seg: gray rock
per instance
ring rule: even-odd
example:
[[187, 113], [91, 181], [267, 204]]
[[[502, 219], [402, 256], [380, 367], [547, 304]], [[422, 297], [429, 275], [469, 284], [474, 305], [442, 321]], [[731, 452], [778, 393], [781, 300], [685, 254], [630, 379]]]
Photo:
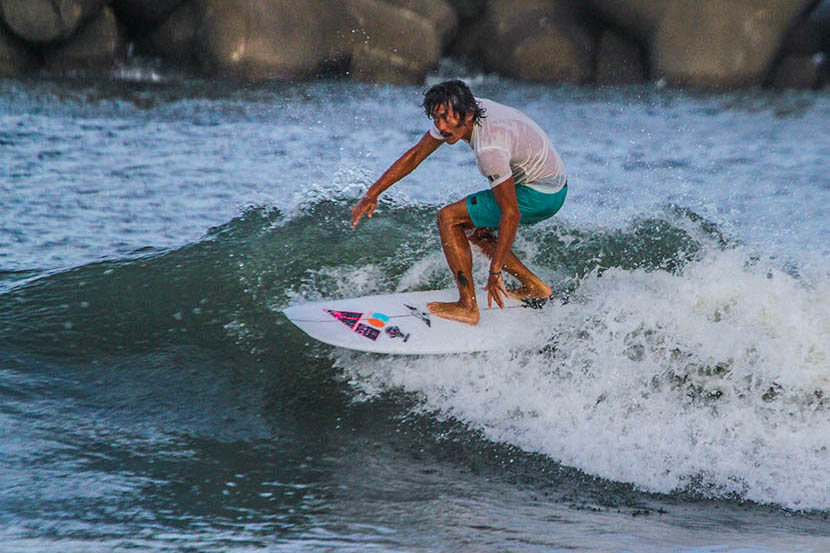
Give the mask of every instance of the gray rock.
[[449, 49], [448, 54], [455, 57], [465, 58], [471, 61], [477, 61], [482, 58], [481, 45], [483, 41], [483, 33], [485, 32], [487, 23], [484, 19], [462, 23], [457, 33], [456, 38]]
[[196, 39], [201, 20], [200, 12], [195, 3], [185, 3], [175, 10], [161, 23], [152, 30], [144, 39], [139, 42], [139, 48], [141, 52], [160, 57], [175, 64], [182, 65], [193, 65], [197, 63], [196, 49], [197, 43]]
[[431, 22], [435, 28], [441, 40], [443, 46], [448, 45], [455, 37], [458, 26], [458, 18], [455, 11], [446, 0], [386, 0], [387, 3], [407, 9], [423, 17]]
[[126, 51], [126, 40], [123, 28], [116, 19], [112, 8], [105, 6], [94, 19], [88, 22], [75, 33], [70, 39], [62, 43], [47, 46], [43, 50], [44, 62], [49, 69], [57, 71], [68, 71], [82, 69], [103, 69], [112, 67], [118, 60], [123, 58]]
[[814, 0], [778, 0], [774, 2], [755, 0], [674, 0], [667, 8], [653, 38], [651, 45], [652, 75], [664, 78], [671, 85], [720, 88], [759, 85], [766, 79], [787, 29]]
[[820, 87], [823, 74], [824, 57], [820, 55], [793, 54], [785, 57], [776, 65], [771, 81], [772, 87], [780, 89], [814, 89]]
[[759, 85], [766, 79], [780, 49], [786, 32], [796, 23], [803, 12], [813, 4], [816, 0], [670, 0], [659, 2], [648, 0], [586, 0], [604, 19], [625, 30], [647, 47], [649, 58], [649, 73], [652, 78], [663, 78], [672, 85], [720, 88]]
[[463, 20], [478, 19], [482, 18], [485, 10], [486, 0], [448, 0], [450, 5], [454, 8], [458, 17]]
[[820, 46], [820, 50], [825, 53], [830, 54], [830, 0], [822, 0], [817, 7], [810, 15], [808, 20], [811, 25], [815, 25], [820, 31], [822, 37], [822, 41]]
[[820, 52], [830, 53], [830, 0], [823, 0], [788, 33], [782, 48], [783, 54], [806, 54], [810, 55]]
[[482, 34], [480, 46], [485, 67], [489, 70], [520, 79], [544, 82], [558, 82], [585, 83], [593, 78], [595, 40], [593, 34], [579, 19], [569, 3], [557, 0], [534, 0], [518, 3], [507, 0], [493, 0], [488, 5], [485, 29]]
[[597, 63], [595, 81], [597, 85], [619, 85], [640, 83], [646, 80], [647, 74], [642, 48], [639, 44], [617, 32], [606, 29], [600, 37], [597, 53]]
[[344, 32], [350, 20], [345, 6], [340, 2], [330, 2], [326, 0], [307, 0], [301, 3], [291, 0], [196, 0], [200, 23], [197, 35], [197, 56], [202, 67], [212, 74], [232, 76], [252, 81], [302, 79], [312, 77], [324, 66], [343, 62], [349, 56], [351, 44]]
[[586, 4], [596, 12], [601, 18], [617, 27], [622, 29], [643, 44], [648, 44], [662, 19], [668, 7], [675, 0], [585, 0]]
[[162, 21], [184, 2], [184, 0], [111, 0], [112, 5], [120, 18], [129, 26], [133, 26], [136, 24], [157, 23]]
[[30, 69], [34, 67], [35, 63], [34, 57], [23, 42], [9, 32], [0, 24], [0, 77], [12, 77], [20, 75]]
[[28, 42], [43, 44], [67, 39], [86, 21], [98, 13], [105, 0], [0, 0], [0, 14], [14, 34]]
[[408, 9], [393, 5], [377, 0], [347, 0], [349, 11], [356, 23], [352, 56], [352, 78], [359, 81], [402, 83], [422, 83], [428, 71], [436, 67], [439, 61], [441, 52], [441, 42], [435, 26], [427, 19]]

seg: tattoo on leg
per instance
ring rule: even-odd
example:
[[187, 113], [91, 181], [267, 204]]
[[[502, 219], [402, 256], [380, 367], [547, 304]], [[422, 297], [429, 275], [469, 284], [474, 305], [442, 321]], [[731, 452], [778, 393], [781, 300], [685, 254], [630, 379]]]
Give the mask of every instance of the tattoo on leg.
[[460, 284], [465, 288], [469, 287], [469, 283], [467, 279], [463, 274], [463, 273], [460, 269], [457, 274], [457, 279]]

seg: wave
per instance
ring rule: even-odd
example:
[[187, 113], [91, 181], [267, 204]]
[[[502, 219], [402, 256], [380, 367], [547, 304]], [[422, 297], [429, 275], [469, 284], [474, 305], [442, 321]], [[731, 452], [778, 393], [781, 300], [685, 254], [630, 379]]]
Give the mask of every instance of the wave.
[[830, 309], [830, 288], [825, 277], [797, 276], [763, 263], [740, 248], [705, 250], [675, 270], [612, 267], [600, 272], [599, 267], [579, 279], [567, 303], [549, 308], [545, 322], [526, 330], [538, 336], [539, 350], [486, 353], [440, 360], [371, 358], [337, 350], [332, 355], [354, 386], [370, 399], [395, 388], [417, 394], [424, 410], [463, 421], [494, 441], [511, 444], [611, 481], [631, 483], [641, 490], [663, 493], [688, 493], [774, 504], [795, 510], [825, 510], [830, 508], [830, 481], [825, 473], [830, 451]]
[[[273, 359], [291, 360], [292, 370], [300, 371], [323, 351], [335, 368], [327, 374], [316, 370], [314, 378], [330, 378], [339, 371], [359, 398], [377, 399], [391, 391], [416, 395], [421, 408], [439, 418], [455, 418], [490, 439], [544, 455], [589, 474], [660, 493], [682, 492], [776, 504], [793, 509], [830, 509], [830, 487], [826, 474], [830, 443], [828, 347], [830, 340], [830, 291], [825, 273], [778, 266], [752, 252], [691, 211], [668, 206], [659, 215], [632, 221], [622, 229], [577, 228], [560, 219], [522, 230], [515, 249], [553, 287], [561, 301], [548, 309], [545, 323], [526, 329], [537, 336], [538, 349], [443, 357], [399, 358], [361, 354], [320, 346], [308, 348], [308, 339], [278, 313], [296, 301], [453, 286], [436, 236], [434, 207], [383, 204], [377, 216], [353, 231], [348, 224], [348, 201], [317, 200], [288, 215], [266, 207], [252, 208], [186, 247], [86, 265], [23, 282], [0, 294], [0, 348], [69, 362], [147, 353], [173, 346], [197, 347], [223, 355], [255, 353], [271, 366]], [[483, 283], [488, 263], [476, 254], [474, 268], [477, 280]]]
[[[438, 243], [434, 209], [428, 206], [384, 204], [384, 213], [354, 230], [348, 225], [348, 200], [313, 200], [286, 214], [274, 208], [252, 207], [230, 222], [210, 230], [203, 239], [183, 247], [163, 251], [144, 249], [120, 259], [101, 261], [37, 277], [33, 272], [3, 274], [5, 289], [0, 289], [0, 340], [38, 352], [59, 355], [140, 350], [173, 341], [210, 343], [244, 328], [252, 337], [279, 339], [267, 330], [282, 319], [274, 314], [292, 302], [330, 297], [343, 297], [394, 290], [419, 290], [453, 286]], [[698, 251], [697, 239], [681, 226], [691, 222], [695, 215], [678, 211], [670, 214], [675, 222], [657, 218], [638, 221], [628, 229], [600, 232], [575, 229], [558, 222], [523, 232], [515, 247], [539, 267], [540, 275], [557, 284], [560, 294], [573, 290], [585, 275], [613, 267], [675, 270]], [[475, 269], [481, 273], [483, 258], [477, 257]]]

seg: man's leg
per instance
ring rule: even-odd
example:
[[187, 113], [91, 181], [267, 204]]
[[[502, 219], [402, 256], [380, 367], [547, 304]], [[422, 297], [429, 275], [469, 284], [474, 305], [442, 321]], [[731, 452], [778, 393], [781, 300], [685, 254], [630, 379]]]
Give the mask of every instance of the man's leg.
[[440, 317], [475, 325], [479, 319], [479, 314], [472, 271], [472, 253], [465, 231], [473, 229], [473, 224], [468, 213], [465, 200], [460, 200], [441, 209], [438, 214], [438, 223], [440, 236], [445, 256], [456, 281], [460, 297], [457, 302], [430, 302], [427, 306], [432, 313]]
[[[520, 261], [511, 250], [505, 258], [503, 267], [506, 271], [520, 281], [522, 285], [519, 289], [509, 289], [510, 294], [518, 299], [527, 298], [548, 298], [552, 293], [552, 289], [548, 286]], [[495, 252], [497, 241], [490, 227], [477, 228], [469, 237], [469, 241], [478, 246], [488, 258], [492, 258]]]

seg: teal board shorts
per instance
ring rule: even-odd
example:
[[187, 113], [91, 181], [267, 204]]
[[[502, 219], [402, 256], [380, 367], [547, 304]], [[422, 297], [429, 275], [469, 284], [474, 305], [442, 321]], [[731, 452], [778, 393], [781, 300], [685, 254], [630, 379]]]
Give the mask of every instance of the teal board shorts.
[[[563, 188], [556, 193], [548, 194], [540, 192], [527, 186], [519, 185], [515, 187], [518, 206], [521, 214], [520, 224], [533, 224], [549, 218], [559, 211], [563, 204], [567, 193], [567, 183]], [[496, 200], [491, 188], [470, 194], [466, 199], [467, 210], [475, 227], [498, 227], [501, 219], [501, 209]]]

